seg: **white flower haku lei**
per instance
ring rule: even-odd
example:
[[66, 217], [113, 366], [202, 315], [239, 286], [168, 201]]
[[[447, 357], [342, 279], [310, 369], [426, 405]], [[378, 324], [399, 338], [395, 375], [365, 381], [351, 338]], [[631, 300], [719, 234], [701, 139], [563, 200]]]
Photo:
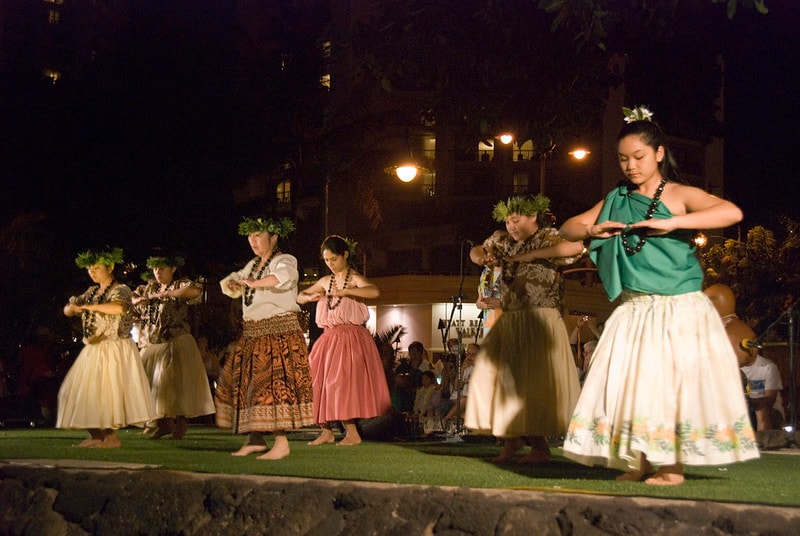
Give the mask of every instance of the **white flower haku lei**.
[[642, 106], [637, 106], [632, 109], [624, 107], [622, 109], [625, 116], [623, 120], [627, 123], [632, 123], [632, 122], [645, 120], [650, 121], [653, 116], [653, 113], [649, 111], [646, 107]]

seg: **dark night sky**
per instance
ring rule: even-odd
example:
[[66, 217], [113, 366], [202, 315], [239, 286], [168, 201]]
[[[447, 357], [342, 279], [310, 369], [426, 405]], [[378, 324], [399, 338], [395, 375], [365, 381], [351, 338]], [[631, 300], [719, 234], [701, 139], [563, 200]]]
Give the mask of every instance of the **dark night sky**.
[[[795, 153], [800, 144], [800, 105], [797, 98], [800, 93], [800, 41], [797, 29], [800, 25], [800, 0], [766, 0], [771, 13], [761, 16], [750, 10], [742, 10], [735, 16], [726, 64], [725, 195], [745, 209], [744, 229], [760, 223], [776, 229], [779, 216], [788, 215], [800, 220], [800, 170]], [[40, 189], [26, 185], [16, 185], [20, 199], [27, 198], [26, 207], [66, 204], [74, 219], [66, 220], [80, 233], [96, 233], [100, 241], [126, 227], [131, 215], [147, 210], [165, 230], [175, 222], [162, 215], [162, 210], [182, 203], [188, 206], [186, 214], [207, 216], [192, 225], [209, 250], [218, 250], [232, 239], [233, 226], [220, 233], [226, 238], [218, 237], [208, 211], [216, 210], [222, 197], [219, 188], [228, 188], [228, 184], [212, 185], [195, 181], [196, 174], [176, 175], [153, 184], [149, 172], [169, 165], [146, 155], [142, 162], [132, 162], [129, 169], [109, 169], [106, 178], [87, 180], [78, 169], [68, 183], [46, 184]], [[192, 118], [202, 115], [188, 111], [184, 117], [190, 121], [182, 126], [193, 130], [191, 143], [176, 142], [175, 151], [193, 150], [193, 146], [216, 143], [228, 133], [213, 133], [214, 123], [229, 112], [223, 105], [211, 114], [210, 123], [191, 123]], [[142, 107], [145, 113], [120, 113], [119, 120], [141, 123], [143, 140], [148, 137], [146, 120], [160, 119], [157, 108], [153, 111], [156, 96], [133, 94], [127, 104]], [[126, 201], [120, 210], [82, 196], [83, 187], [103, 191]], [[93, 150], [112, 151], [120, 149], [114, 143], [115, 132], [110, 124], [107, 144], [94, 145]], [[161, 89], [174, 101], [162, 105], [174, 109], [186, 104], [172, 95], [173, 89], [167, 81]], [[169, 129], [178, 126], [156, 122], [157, 135], [170, 142]], [[183, 72], [201, 85], [212, 78], [203, 73]], [[132, 159], [137, 157], [137, 145], [134, 141], [124, 148]], [[104, 229], [103, 222], [92, 221], [93, 210], [114, 228]], [[193, 43], [180, 43], [176, 31], [174, 47], [194, 47]], [[23, 208], [12, 199], [7, 205], [16, 208]], [[221, 64], [214, 67], [222, 72], [230, 67]], [[168, 161], [169, 151], [165, 150], [161, 157]], [[212, 110], [214, 102], [203, 105]], [[688, 82], [676, 79], [676, 84]]]
[[725, 194], [745, 211], [744, 228], [763, 223], [772, 228], [780, 215], [788, 215], [800, 220], [800, 167], [796, 153], [800, 144], [800, 53], [800, 2], [792, 0], [767, 0], [766, 4], [771, 10], [767, 16], [745, 17], [736, 22], [736, 38], [732, 41], [733, 53], [726, 60], [726, 93]]

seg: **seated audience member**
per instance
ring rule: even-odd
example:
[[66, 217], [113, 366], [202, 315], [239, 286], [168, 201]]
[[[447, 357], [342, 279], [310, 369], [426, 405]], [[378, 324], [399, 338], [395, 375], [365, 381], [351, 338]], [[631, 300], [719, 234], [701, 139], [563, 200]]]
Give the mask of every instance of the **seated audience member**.
[[422, 385], [417, 389], [414, 404], [413, 411], [422, 425], [423, 429], [426, 434], [441, 429], [439, 421], [436, 417], [436, 409], [440, 402], [441, 395], [436, 384], [434, 374], [431, 370], [423, 372], [421, 378]]
[[780, 428], [784, 420], [782, 400], [780, 394], [782, 387], [779, 369], [774, 362], [760, 355], [757, 348], [751, 348], [752, 359], [744, 363], [740, 363], [740, 367], [747, 379], [747, 390], [752, 422], [758, 432], [765, 430], [775, 430]]
[[480, 347], [477, 343], [472, 343], [468, 345], [461, 367], [461, 376], [460, 381], [455, 382], [458, 388], [453, 390], [450, 397], [451, 401], [450, 407], [443, 417], [444, 423], [454, 422], [457, 418], [462, 419], [465, 412], [468, 393], [469, 381], [473, 368], [475, 359], [479, 351]]
[[748, 348], [745, 341], [757, 339], [754, 331], [735, 314], [735, 297], [729, 286], [721, 284], [713, 284], [703, 291], [709, 298], [719, 313], [739, 364], [740, 369], [746, 378], [745, 390], [752, 424], [756, 431], [756, 439], [760, 448], [777, 448], [785, 446], [789, 441], [783, 430], [778, 430], [783, 421], [782, 404], [779, 391], [782, 387], [778, 368], [773, 362], [759, 355], [757, 348]]

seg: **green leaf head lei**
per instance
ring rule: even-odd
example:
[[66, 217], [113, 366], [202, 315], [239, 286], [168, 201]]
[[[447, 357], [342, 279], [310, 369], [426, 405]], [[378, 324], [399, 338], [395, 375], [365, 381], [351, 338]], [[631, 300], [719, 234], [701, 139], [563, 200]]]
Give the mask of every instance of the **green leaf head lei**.
[[185, 261], [182, 257], [178, 256], [152, 256], [147, 259], [146, 266], [151, 269], [158, 267], [181, 267], [185, 265]]
[[253, 233], [257, 233], [266, 232], [272, 234], [276, 234], [283, 239], [290, 234], [295, 228], [294, 224], [291, 219], [286, 217], [276, 220], [258, 217], [260, 218], [246, 218], [238, 225], [238, 233], [243, 236], [247, 236]]
[[498, 222], [504, 222], [510, 215], [515, 214], [529, 216], [546, 213], [549, 208], [550, 203], [550, 199], [540, 193], [533, 197], [515, 196], [499, 202], [494, 206], [492, 214], [493, 218]]
[[79, 254], [74, 261], [79, 268], [87, 268], [93, 265], [100, 264], [110, 267], [114, 265], [118, 265], [123, 263], [123, 250], [120, 248], [111, 248], [111, 249], [100, 251], [86, 251]]

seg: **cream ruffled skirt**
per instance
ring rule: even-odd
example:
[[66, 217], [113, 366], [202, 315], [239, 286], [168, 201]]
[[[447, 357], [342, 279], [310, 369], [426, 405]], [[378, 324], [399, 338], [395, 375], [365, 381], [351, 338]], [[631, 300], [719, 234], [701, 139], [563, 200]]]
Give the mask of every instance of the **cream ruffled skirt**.
[[690, 465], [720, 465], [759, 457], [748, 414], [737, 361], [721, 320], [710, 301], [701, 291], [675, 296], [666, 296], [623, 293], [621, 305], [609, 317], [595, 351], [564, 445], [564, 456], [587, 465], [603, 465], [625, 471], [639, 470], [641, 453], [654, 466], [680, 463]]
[[58, 397], [57, 428], [78, 429], [117, 429], [132, 425], [142, 425], [155, 418], [155, 411], [149, 385], [136, 347], [131, 338], [105, 340], [96, 344], [87, 344], [81, 351], [62, 383]]

